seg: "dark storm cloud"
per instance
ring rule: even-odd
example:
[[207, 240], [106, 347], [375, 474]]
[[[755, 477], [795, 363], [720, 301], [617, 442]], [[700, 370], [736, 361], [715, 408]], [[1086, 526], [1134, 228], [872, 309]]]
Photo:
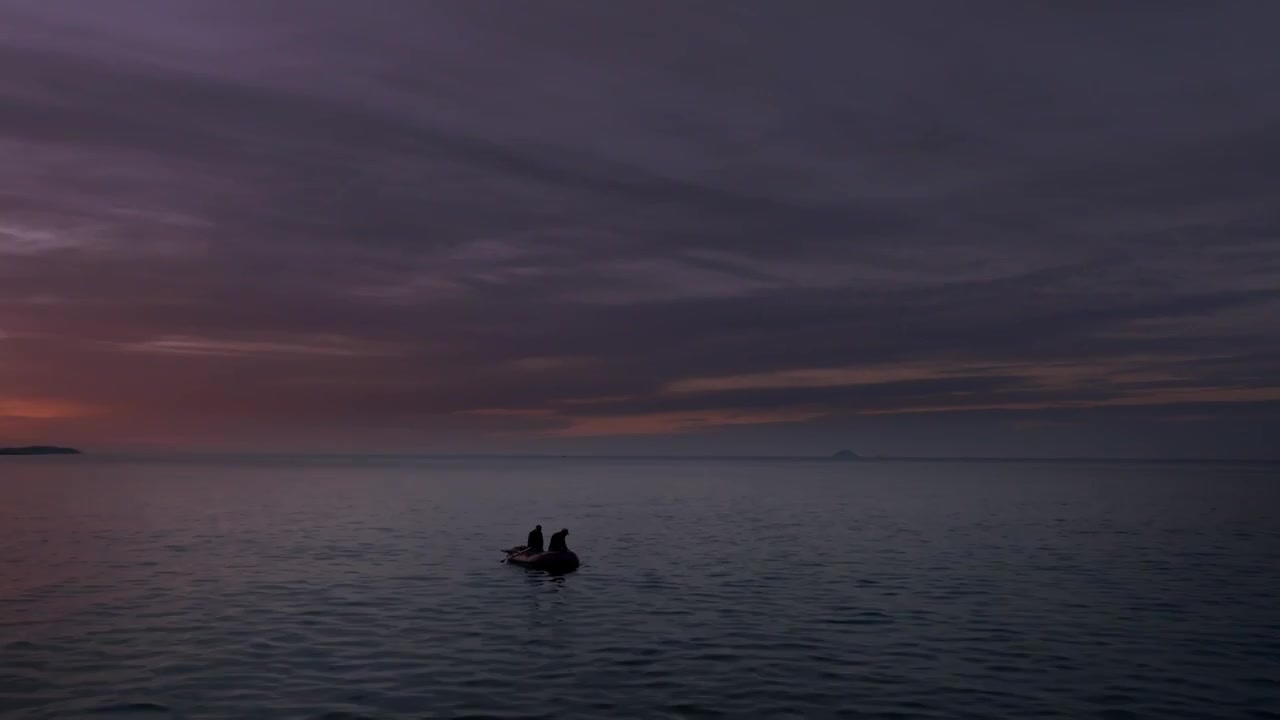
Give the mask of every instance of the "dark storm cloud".
[[[1280, 17], [1269, 5], [1084, 4], [1054, 8], [1018, 4], [656, 3], [178, 2], [55, 2], [0, 2], [0, 353], [0, 435], [63, 418], [87, 437], [124, 442], [162, 436], [166, 424], [190, 428], [186, 443], [250, 420], [264, 427], [342, 428], [345, 432], [455, 428], [474, 433], [655, 434], [777, 423], [834, 428], [861, 414], [1011, 414], [1140, 412], [1153, 421], [1194, 413], [1218, 416], [1221, 428], [1272, 404], [1280, 379], [1280, 173], [1280, 66], [1268, 31]], [[711, 390], [672, 392], [698, 378]]]

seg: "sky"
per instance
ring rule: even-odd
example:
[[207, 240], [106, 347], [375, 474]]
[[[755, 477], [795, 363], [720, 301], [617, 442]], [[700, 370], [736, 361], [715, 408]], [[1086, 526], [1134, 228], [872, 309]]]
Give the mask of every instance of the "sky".
[[1273, 47], [1280, 5], [1264, 2], [640, 2], [344, 0], [0, 0], [0, 443], [50, 442], [100, 450], [821, 454], [1189, 457], [1280, 457], [1280, 57]]

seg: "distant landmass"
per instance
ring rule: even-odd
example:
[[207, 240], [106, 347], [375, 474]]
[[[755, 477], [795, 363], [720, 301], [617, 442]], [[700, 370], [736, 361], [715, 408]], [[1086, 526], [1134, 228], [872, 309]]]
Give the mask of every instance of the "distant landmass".
[[831, 456], [832, 459], [839, 460], [853, 460], [860, 459], [860, 456], [856, 453], [847, 449], [842, 449]]
[[14, 447], [10, 448], [0, 447], [0, 455], [64, 455], [81, 454], [81, 451], [72, 448], [52, 446], [27, 446], [23, 447]]

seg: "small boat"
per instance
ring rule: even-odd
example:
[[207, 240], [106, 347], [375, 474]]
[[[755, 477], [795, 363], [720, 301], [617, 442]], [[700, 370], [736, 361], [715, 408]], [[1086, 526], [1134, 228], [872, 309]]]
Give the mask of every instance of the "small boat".
[[502, 551], [508, 554], [504, 562], [556, 574], [570, 572], [579, 568], [580, 562], [578, 557], [573, 551], [555, 551], [539, 552], [530, 550], [525, 544]]

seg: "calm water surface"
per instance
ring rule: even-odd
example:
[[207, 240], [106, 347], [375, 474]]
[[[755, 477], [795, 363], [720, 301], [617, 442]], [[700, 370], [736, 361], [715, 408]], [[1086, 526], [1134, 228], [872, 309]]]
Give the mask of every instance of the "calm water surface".
[[[162, 462], [57, 458], [0, 458], [0, 717], [9, 718], [701, 717], [1260, 718], [1280, 716], [1280, 474], [1275, 466], [1009, 463], [318, 459]], [[565, 525], [584, 565], [577, 573], [557, 578], [500, 564], [499, 548], [518, 543], [538, 521], [550, 532]]]

